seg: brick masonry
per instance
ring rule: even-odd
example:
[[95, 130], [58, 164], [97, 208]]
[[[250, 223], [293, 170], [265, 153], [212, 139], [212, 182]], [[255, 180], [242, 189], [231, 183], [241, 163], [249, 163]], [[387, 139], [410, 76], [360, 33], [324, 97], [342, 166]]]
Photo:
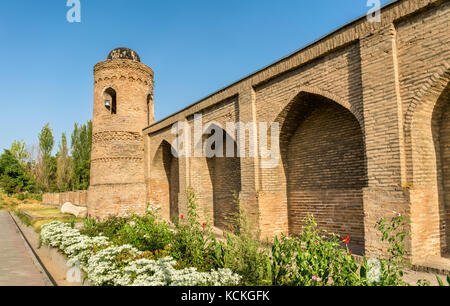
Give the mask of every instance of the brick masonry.
[[[271, 237], [285, 233], [298, 233], [301, 229], [301, 220], [309, 213], [314, 213], [321, 228], [349, 236], [371, 256], [384, 252], [374, 225], [380, 217], [392, 217], [395, 210], [411, 218], [407, 245], [413, 262], [450, 252], [450, 141], [449, 112], [450, 50], [450, 2], [441, 0], [399, 0], [382, 8], [380, 23], [371, 23], [361, 18], [339, 29], [316, 42], [174, 114], [153, 124], [153, 72], [132, 52], [116, 52], [107, 60], [94, 67], [94, 134], [88, 208], [90, 213], [99, 217], [134, 212], [143, 213], [147, 205], [160, 205], [165, 219], [176, 218], [186, 213], [186, 189], [193, 186], [204, 218], [209, 218], [216, 226], [224, 227], [226, 215], [239, 209], [232, 201], [232, 193], [239, 194], [241, 207], [253, 217], [264, 236]], [[193, 114], [203, 114], [203, 123], [225, 127], [226, 122], [279, 122], [281, 127], [280, 141], [281, 157], [279, 165], [272, 169], [261, 168], [262, 158], [249, 156], [238, 158], [174, 157], [171, 153], [175, 137], [170, 131], [174, 122], [183, 121], [193, 128]], [[104, 100], [116, 98], [117, 111], [105, 108]]]
[[43, 197], [43, 204], [55, 206], [61, 206], [66, 203], [69, 202], [73, 204], [78, 206], [87, 207], [88, 191], [77, 191], [73, 192], [69, 192], [54, 194], [44, 194]]

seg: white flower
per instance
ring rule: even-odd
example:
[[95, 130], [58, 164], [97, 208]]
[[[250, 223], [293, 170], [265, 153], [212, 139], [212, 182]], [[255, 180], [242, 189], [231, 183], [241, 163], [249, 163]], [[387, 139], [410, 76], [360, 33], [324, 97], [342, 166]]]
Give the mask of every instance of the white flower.
[[368, 261], [368, 270], [367, 275], [368, 281], [372, 283], [376, 283], [380, 281], [381, 277], [381, 264], [379, 260], [375, 258], [370, 258]]
[[[170, 257], [162, 258], [158, 260], [138, 259], [132, 259], [143, 253], [129, 245], [114, 246], [110, 243], [107, 237], [102, 236], [92, 237], [81, 235], [79, 231], [73, 228], [68, 224], [56, 221], [41, 226], [41, 243], [57, 248], [69, 257], [69, 264], [79, 264], [81, 269], [85, 272], [90, 283], [95, 285], [124, 286], [228, 286], [239, 284], [241, 277], [228, 269], [221, 269], [208, 272], [198, 272], [196, 268], [188, 268], [181, 270], [175, 270], [176, 262]], [[117, 257], [122, 254], [127, 255], [121, 261], [119, 267], [117, 263]], [[101, 250], [94, 254], [93, 248]]]
[[393, 211], [393, 213], [399, 217], [401, 216], [401, 213], [397, 212], [398, 211]]

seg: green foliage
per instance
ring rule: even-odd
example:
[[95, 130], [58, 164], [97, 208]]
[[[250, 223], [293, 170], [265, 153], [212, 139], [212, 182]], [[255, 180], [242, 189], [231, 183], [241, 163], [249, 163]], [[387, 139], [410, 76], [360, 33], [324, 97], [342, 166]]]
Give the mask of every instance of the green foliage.
[[116, 236], [118, 232], [127, 221], [125, 218], [121, 218], [113, 216], [102, 222], [100, 222], [90, 217], [84, 220], [84, 227], [80, 230], [81, 234], [86, 235], [92, 237], [98, 236], [101, 234], [111, 239]]
[[[330, 234], [319, 230], [316, 222], [311, 214], [304, 219], [304, 224], [302, 232], [298, 237], [284, 237], [275, 240], [272, 246], [272, 284], [280, 286], [284, 285], [293, 286], [319, 286], [328, 285], [343, 286], [360, 285], [364, 283], [364, 278], [358, 272], [358, 266], [347, 247], [343, 248], [338, 236], [334, 234]], [[348, 243], [348, 238], [344, 240]]]
[[71, 186], [72, 172], [72, 159], [70, 158], [67, 143], [66, 133], [62, 133], [61, 141], [58, 146], [59, 150], [57, 154], [57, 164], [56, 181], [57, 187], [59, 192], [64, 192], [69, 191]]
[[53, 132], [48, 123], [43, 126], [38, 136], [39, 144], [39, 154], [38, 159], [35, 165], [36, 169], [35, 171], [36, 175], [37, 186], [40, 191], [45, 192], [54, 191], [57, 189], [55, 179], [56, 181], [56, 158], [51, 155], [53, 150], [54, 142]]
[[31, 222], [30, 218], [22, 213], [18, 211], [15, 211], [16, 216], [27, 226], [31, 226], [32, 223]]
[[9, 150], [5, 150], [3, 154], [0, 157], [0, 186], [5, 193], [9, 194], [18, 193], [26, 191], [34, 191], [34, 181], [32, 177], [25, 170]]
[[143, 217], [133, 216], [125, 218], [111, 217], [101, 223], [92, 218], [85, 219], [83, 228], [80, 233], [92, 237], [97, 236], [101, 234], [109, 238], [113, 243], [118, 245], [127, 244], [131, 245], [141, 251], [146, 251], [155, 252], [159, 250], [163, 250], [166, 246], [170, 244], [173, 238], [173, 233], [165, 222], [162, 221], [154, 215], [150, 213]]
[[40, 133], [38, 137], [39, 139], [39, 147], [41, 152], [44, 159], [49, 157], [50, 156], [53, 149], [54, 143], [54, 139], [53, 135], [52, 130], [49, 126], [49, 122], [45, 124]]
[[180, 215], [181, 221], [176, 223], [176, 233], [172, 245], [172, 256], [183, 266], [193, 266], [203, 270], [207, 270], [206, 268], [208, 260], [208, 246], [212, 243], [213, 235], [210, 227], [206, 224], [201, 224], [199, 220], [199, 216], [197, 212], [197, 200], [193, 189], [188, 188], [187, 193], [187, 200], [188, 204], [187, 211], [187, 221], [182, 214], [181, 217]]
[[[254, 224], [250, 222], [246, 212], [241, 208], [238, 216], [232, 218], [223, 239], [219, 239], [213, 234], [211, 225], [206, 222], [202, 223], [198, 213], [197, 200], [193, 190], [189, 188], [187, 195], [187, 216], [182, 215], [173, 229], [158, 217], [157, 213], [148, 213], [144, 217], [134, 216], [124, 218], [112, 217], [102, 222], [90, 218], [86, 219], [82, 233], [89, 236], [97, 236], [101, 234], [108, 237], [114, 244], [129, 244], [144, 252], [143, 258], [159, 258], [171, 255], [178, 263], [178, 268], [195, 267], [201, 271], [223, 268], [228, 268], [242, 277], [241, 285], [251, 286], [258, 285], [291, 286], [392, 286], [405, 285], [402, 279], [404, 270], [407, 266], [405, 259], [406, 252], [403, 245], [407, 220], [399, 215], [394, 217], [388, 222], [381, 218], [376, 227], [380, 231], [382, 240], [389, 245], [387, 258], [376, 259], [372, 258], [368, 260], [364, 257], [362, 262], [357, 262], [347, 247], [351, 237], [343, 237], [320, 230], [312, 214], [305, 219], [301, 234], [294, 237], [276, 237], [272, 243], [263, 243]], [[421, 281], [419, 285], [426, 285], [427, 281]]]
[[[31, 155], [26, 148], [26, 143], [23, 141], [14, 141], [11, 146], [11, 150], [3, 158], [2, 166], [0, 164], [0, 188], [4, 189], [8, 194], [27, 192], [33, 193], [56, 192], [65, 192], [71, 190], [87, 190], [90, 182], [90, 159], [92, 143], [92, 121], [89, 121], [85, 124], [81, 125], [75, 124], [73, 132], [71, 136], [72, 141], [70, 150], [71, 156], [70, 156], [66, 134], [62, 133], [61, 140], [58, 145], [58, 152], [55, 156], [51, 156], [55, 141], [53, 132], [48, 123], [43, 126], [38, 136], [39, 147], [36, 156], [32, 161]], [[4, 175], [6, 170], [8, 173]]]
[[72, 181], [73, 186], [73, 190], [85, 190], [89, 187], [90, 177], [90, 162], [92, 143], [92, 121], [88, 121], [87, 123], [80, 126], [76, 123], [75, 123], [73, 132], [71, 137], [71, 153], [73, 162]]
[[152, 252], [163, 249], [170, 244], [173, 238], [173, 234], [169, 229], [168, 225], [151, 215], [148, 215], [144, 217], [133, 216], [127, 221], [118, 232], [117, 236], [114, 240], [115, 243], [120, 244], [129, 244], [142, 251], [148, 251]]
[[428, 280], [421, 279], [417, 281], [417, 286], [423, 287], [427, 287], [431, 286], [431, 282]]
[[26, 148], [26, 144], [24, 140], [20, 141], [15, 140], [12, 144], [11, 147], [10, 152], [19, 163], [22, 167], [24, 169], [26, 169], [28, 160], [30, 159], [31, 155]]
[[380, 259], [381, 269], [381, 279], [379, 284], [387, 286], [404, 285], [403, 277], [404, 273], [403, 270], [409, 265], [405, 258], [407, 252], [404, 246], [404, 239], [407, 235], [405, 228], [409, 222], [404, 216], [399, 214], [392, 218], [388, 224], [384, 218], [379, 220], [375, 226], [381, 234], [381, 241], [389, 243], [388, 253], [388, 257]]
[[[327, 285], [338, 286], [394, 286], [405, 285], [403, 279], [403, 272], [407, 263], [405, 259], [406, 251], [403, 245], [403, 241], [406, 234], [404, 228], [407, 224], [406, 218], [399, 216], [393, 217], [389, 224], [382, 218], [376, 225], [382, 236], [382, 241], [389, 242], [389, 258], [363, 260], [361, 264], [357, 262], [348, 249], [349, 238], [341, 237], [342, 242], [337, 235], [324, 232], [319, 230], [313, 216], [308, 216], [304, 221], [303, 232], [297, 237], [285, 237], [275, 240], [272, 246], [272, 285], [307, 286]], [[343, 242], [346, 247], [341, 247]]]
[[259, 232], [253, 219], [250, 219], [247, 213], [241, 206], [238, 198], [235, 196], [236, 205], [239, 207], [240, 213], [234, 216], [229, 216], [230, 222], [228, 226], [228, 231], [224, 231], [225, 241], [219, 241], [214, 236], [214, 243], [210, 249], [214, 263], [214, 268], [228, 268], [242, 276], [241, 284], [246, 286], [259, 285], [271, 285], [271, 267], [269, 251], [265, 243], [261, 241]]
[[436, 278], [438, 282], [439, 286], [443, 287], [448, 286], [450, 286], [450, 276], [447, 276], [446, 280], [447, 284], [444, 284], [444, 283], [437, 275]]

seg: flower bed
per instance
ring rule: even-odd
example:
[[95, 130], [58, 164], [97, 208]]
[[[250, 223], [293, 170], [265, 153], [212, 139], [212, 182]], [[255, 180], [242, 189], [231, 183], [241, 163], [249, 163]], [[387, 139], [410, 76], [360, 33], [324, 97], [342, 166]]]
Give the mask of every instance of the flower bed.
[[281, 286], [399, 286], [406, 285], [403, 279], [404, 271], [408, 266], [403, 240], [407, 233], [405, 229], [408, 222], [405, 217], [395, 212], [391, 220], [381, 219], [376, 225], [381, 240], [387, 248], [387, 256], [380, 258], [364, 258], [357, 260], [353, 257], [349, 245], [352, 237], [325, 232], [319, 228], [313, 216], [309, 214], [304, 220], [301, 233], [296, 236], [287, 236], [276, 238], [272, 241], [262, 241], [258, 232], [244, 210], [230, 223], [222, 238], [216, 237], [209, 222], [201, 220], [197, 211], [196, 197], [193, 191], [188, 193], [187, 200], [188, 204], [187, 215], [180, 215], [180, 220], [169, 223], [161, 219], [156, 208], [149, 207], [148, 213], [144, 216], [113, 217], [102, 221], [89, 218], [85, 219], [83, 228], [78, 231], [68, 224], [53, 222], [42, 227], [41, 238], [42, 242], [59, 249], [85, 272], [90, 283], [97, 285], [117, 286], [164, 285], [233, 285], [256, 286], [266, 285]]
[[129, 245], [113, 245], [108, 238], [103, 236], [91, 237], [83, 235], [77, 230], [72, 228], [70, 224], [55, 221], [42, 226], [40, 235], [41, 243], [58, 249], [69, 257], [71, 264], [77, 265], [86, 273], [88, 281], [93, 285], [120, 286], [227, 286], [239, 284], [241, 277], [228, 269], [220, 269], [207, 272], [198, 272], [196, 268], [176, 269], [176, 261], [170, 257], [166, 257], [155, 260], [145, 258], [145, 253]]

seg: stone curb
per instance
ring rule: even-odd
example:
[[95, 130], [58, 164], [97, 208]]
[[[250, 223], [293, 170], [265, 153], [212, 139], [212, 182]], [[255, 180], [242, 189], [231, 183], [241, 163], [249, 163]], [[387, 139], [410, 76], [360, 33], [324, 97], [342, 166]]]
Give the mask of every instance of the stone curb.
[[37, 268], [41, 274], [45, 284], [45, 286], [57, 286], [57, 284], [53, 278], [45, 267], [42, 262], [39, 258], [28, 240], [25, 236], [17, 221], [21, 221], [20, 220], [16, 220], [8, 210], [8, 213], [12, 220], [14, 225], [15, 225], [17, 232], [23, 240], [26, 248], [27, 249], [34, 264]]
[[[87, 281], [81, 282], [69, 282], [66, 278], [68, 272], [73, 268], [67, 264], [68, 258], [62, 254], [55, 248], [50, 247], [43, 245], [39, 248], [39, 234], [35, 232], [33, 227], [27, 226], [16, 216], [12, 213], [9, 214], [15, 222], [24, 239], [28, 242], [30, 248], [35, 255], [37, 260], [41, 263], [43, 269], [48, 275], [50, 279], [53, 279], [53, 284], [56, 286], [91, 286]], [[82, 279], [85, 275], [81, 272]]]

